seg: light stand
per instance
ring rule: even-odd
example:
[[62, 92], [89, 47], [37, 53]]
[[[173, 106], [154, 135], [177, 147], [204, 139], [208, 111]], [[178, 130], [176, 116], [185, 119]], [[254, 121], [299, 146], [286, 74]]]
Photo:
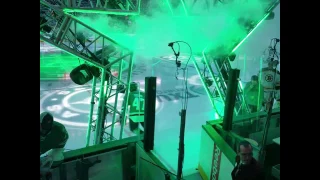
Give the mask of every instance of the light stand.
[[86, 137], [86, 146], [87, 148], [90, 144], [90, 140], [92, 124], [93, 110], [94, 110], [95, 100], [96, 84], [96, 78], [97, 77], [93, 76], [92, 85], [91, 97], [90, 106], [90, 111], [88, 121], [88, 127]]
[[180, 127], [179, 144], [179, 148], [178, 163], [177, 176], [177, 180], [181, 180], [182, 178], [183, 163], [184, 157], [184, 138], [185, 130], [186, 114], [186, 109], [183, 108], [180, 113], [181, 121]]
[[[275, 81], [274, 83], [274, 89], [271, 93], [270, 91], [270, 96], [268, 97], [271, 97], [270, 105], [267, 110], [267, 117], [264, 129], [264, 133], [263, 134], [261, 146], [262, 148], [260, 152], [260, 155], [259, 159], [261, 160], [263, 159], [264, 161], [265, 151], [265, 147], [267, 139], [268, 132], [269, 130], [270, 122], [272, 114], [272, 112], [274, 101], [275, 95], [274, 97], [275, 91]], [[275, 68], [275, 72], [274, 81], [276, 80], [277, 70], [277, 65]], [[263, 162], [262, 160], [261, 162]]]
[[[261, 146], [262, 147], [259, 154], [259, 160], [260, 162], [264, 162], [265, 154], [265, 150], [266, 142], [267, 140], [271, 117], [272, 115], [272, 111], [273, 105], [274, 103], [276, 82], [277, 70], [278, 62], [274, 68], [274, 72], [275, 70], [274, 76], [273, 91], [271, 92], [269, 97], [271, 98], [270, 105], [267, 110], [267, 117], [264, 129]], [[272, 57], [271, 56], [271, 61], [273, 61], [276, 54], [276, 46], [279, 41], [280, 43], [280, 40], [278, 39], [276, 39], [276, 42], [273, 48], [274, 51]]]
[[[180, 128], [179, 143], [179, 150], [178, 159], [177, 176], [177, 180], [181, 180], [182, 178], [183, 163], [184, 157], [184, 139], [185, 131], [186, 113], [186, 109], [184, 105], [179, 113], [179, 114], [181, 118]], [[179, 45], [179, 49], [178, 53], [176, 53], [173, 47], [173, 46], [175, 42], [172, 42], [167, 45], [173, 50], [173, 51], [176, 58], [176, 64], [178, 69], [181, 65], [181, 61], [178, 61], [178, 58], [180, 54], [180, 45], [178, 44]], [[182, 103], [185, 104], [186, 104], [186, 102]], [[184, 100], [186, 101], [185, 98]], [[187, 66], [186, 67], [187, 69]]]

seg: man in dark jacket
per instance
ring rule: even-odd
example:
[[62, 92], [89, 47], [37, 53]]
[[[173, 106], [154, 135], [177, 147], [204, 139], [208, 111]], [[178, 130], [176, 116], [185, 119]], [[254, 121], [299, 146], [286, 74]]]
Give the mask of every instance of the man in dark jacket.
[[[63, 163], [64, 158], [63, 154], [65, 145], [69, 137], [65, 127], [64, 125], [54, 121], [53, 115], [47, 112], [40, 113], [40, 179], [50, 179], [52, 175], [50, 168], [53, 166], [59, 165], [62, 161]], [[41, 156], [41, 155], [46, 154], [46, 156], [42, 157]]]
[[40, 155], [45, 154], [46, 154], [51, 158], [52, 158], [53, 162], [58, 162], [63, 160], [64, 158], [63, 156], [64, 148], [69, 137], [68, 133], [64, 125], [60, 123], [56, 122], [51, 114], [47, 112], [44, 112], [40, 114]]
[[256, 159], [253, 158], [253, 151], [252, 147], [250, 143], [246, 141], [242, 141], [239, 145], [237, 160], [236, 165], [231, 174], [233, 180], [264, 180], [264, 174], [261, 168]]

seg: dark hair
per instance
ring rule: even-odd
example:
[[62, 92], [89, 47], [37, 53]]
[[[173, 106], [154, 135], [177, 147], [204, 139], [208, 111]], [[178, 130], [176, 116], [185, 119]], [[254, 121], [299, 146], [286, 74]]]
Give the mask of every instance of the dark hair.
[[258, 76], [257, 75], [253, 75], [251, 78], [251, 80], [256, 81], [258, 81]]
[[138, 84], [135, 82], [131, 82], [130, 85], [130, 92], [138, 90]]
[[240, 152], [240, 146], [244, 146], [246, 148], [250, 147], [251, 148], [253, 147], [251, 145], [248, 141], [244, 140], [240, 142], [238, 148], [238, 152]]
[[44, 112], [40, 114], [40, 122], [42, 129], [49, 130], [51, 130], [53, 123], [54, 120], [52, 115], [51, 114], [47, 112]]

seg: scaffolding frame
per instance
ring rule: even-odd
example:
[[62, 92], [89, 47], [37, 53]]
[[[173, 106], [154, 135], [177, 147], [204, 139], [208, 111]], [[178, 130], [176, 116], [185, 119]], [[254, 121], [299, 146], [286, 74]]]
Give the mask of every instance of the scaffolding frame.
[[106, 0], [62, 0], [61, 4], [65, 13], [93, 13], [104, 14], [125, 15], [139, 15], [140, 13], [140, 8], [141, 0], [123, 0], [125, 1], [119, 0], [112, 0], [114, 1]]
[[[119, 112], [117, 109], [118, 94], [125, 89], [130, 89], [130, 86], [134, 55], [132, 51], [116, 42], [116, 41], [102, 33], [92, 28], [80, 20], [74, 15], [67, 13], [63, 10], [63, 5], [52, 4], [44, 0], [40, 0], [40, 40], [44, 41], [60, 49], [85, 61], [86, 64], [100, 68], [100, 75], [98, 78], [94, 77], [92, 81], [92, 88], [90, 112], [88, 120], [88, 126], [86, 138], [86, 146], [90, 146], [91, 133], [94, 132], [94, 140], [93, 144], [100, 144], [107, 141], [115, 140], [114, 133], [114, 127], [116, 123], [117, 115], [124, 117], [126, 116], [126, 109], [127, 105], [125, 105], [123, 111]], [[118, 77], [114, 76], [111, 71], [111, 66], [119, 63], [118, 70]], [[112, 115], [112, 122], [110, 126], [105, 126], [107, 113]], [[94, 109], [96, 99], [98, 102], [97, 119], [93, 120]], [[125, 60], [129, 66], [124, 79], [123, 72], [123, 64]], [[96, 97], [96, 89], [98, 80], [100, 78], [99, 97]], [[128, 95], [129, 91], [125, 91], [125, 98], [123, 103], [128, 103]], [[122, 139], [124, 125], [122, 122], [119, 139]], [[111, 97], [115, 97], [115, 103], [109, 103], [108, 101]], [[106, 133], [107, 128], [111, 128], [111, 133]], [[108, 137], [104, 138], [106, 134]]]
[[[217, 49], [210, 49], [210, 47], [206, 47], [202, 52], [202, 60], [197, 62], [195, 58], [193, 58], [193, 62], [198, 73], [204, 88], [206, 92], [213, 107], [220, 118], [222, 118], [224, 113], [220, 111], [217, 107], [217, 100], [219, 100], [224, 106], [225, 104], [227, 87], [227, 83], [229, 75], [228, 73], [230, 69], [232, 69], [230, 62], [230, 55], [235, 52], [236, 49], [249, 37], [259, 24], [263, 22], [273, 10], [280, 2], [280, 0], [274, 0], [276, 1], [271, 1], [266, 5], [265, 14], [259, 21], [255, 22], [255, 26], [251, 28], [248, 32], [247, 36], [241, 40], [237, 40], [232, 50], [229, 50], [230, 53], [221, 56], [221, 54], [217, 53]], [[237, 86], [236, 102], [234, 110], [235, 115], [250, 113], [248, 106], [245, 101], [244, 97], [243, 88], [241, 82]], [[204, 68], [208, 70], [208, 74], [202, 73], [200, 69], [202, 63]], [[214, 88], [211, 90], [209, 85], [208, 80], [211, 80]]]

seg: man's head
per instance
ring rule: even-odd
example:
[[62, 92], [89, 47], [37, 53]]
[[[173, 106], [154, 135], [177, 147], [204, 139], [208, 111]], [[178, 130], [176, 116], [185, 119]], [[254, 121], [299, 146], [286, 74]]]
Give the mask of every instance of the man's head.
[[131, 82], [130, 85], [130, 92], [137, 91], [138, 89], [138, 84], [135, 82]]
[[251, 77], [251, 80], [252, 84], [256, 85], [257, 83], [258, 85], [258, 76], [254, 75]]
[[53, 124], [53, 117], [50, 113], [46, 112], [44, 112], [40, 114], [40, 136], [44, 137], [48, 135], [51, 132]]
[[252, 159], [253, 151], [251, 144], [247, 141], [241, 141], [239, 144], [238, 154], [240, 158], [240, 162], [243, 164], [248, 164], [250, 163]]

